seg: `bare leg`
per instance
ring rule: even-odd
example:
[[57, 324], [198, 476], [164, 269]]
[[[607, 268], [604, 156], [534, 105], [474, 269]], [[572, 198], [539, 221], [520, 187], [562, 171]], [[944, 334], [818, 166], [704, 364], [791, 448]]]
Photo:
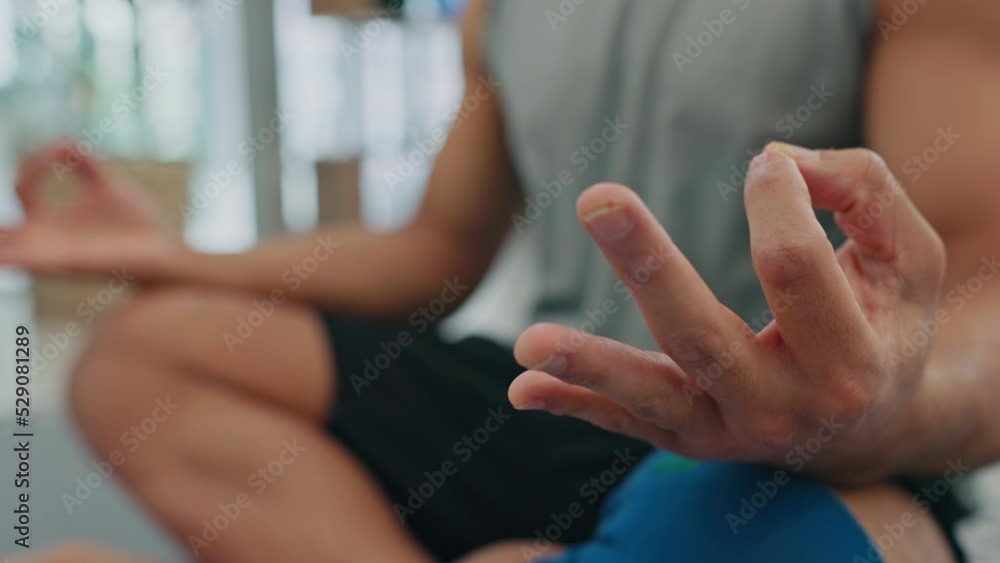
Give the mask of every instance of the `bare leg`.
[[940, 563], [952, 563], [956, 560], [941, 528], [931, 515], [923, 513], [914, 503], [909, 495], [896, 488], [888, 486], [877, 486], [864, 489], [838, 492], [841, 498], [854, 516], [871, 537], [877, 539], [890, 533], [886, 527], [899, 527], [899, 523], [909, 523], [908, 513], [914, 518], [913, 526], [906, 526], [902, 537], [882, 553], [886, 563], [912, 563], [917, 562]]
[[[499, 543], [482, 549], [461, 560], [457, 563], [529, 563], [531, 558], [525, 555], [538, 552], [531, 541], [509, 541]], [[565, 549], [563, 546], [553, 545], [543, 555], [548, 558], [556, 557]]]
[[[252, 296], [173, 287], [144, 294], [103, 327], [77, 370], [72, 389], [72, 406], [81, 429], [102, 460], [125, 459], [116, 471], [136, 496], [201, 561], [221, 563], [363, 561], [397, 563], [430, 561], [399, 524], [388, 502], [361, 466], [320, 428], [334, 400], [331, 355], [320, 322], [312, 312], [289, 303], [277, 307], [247, 341], [230, 353], [222, 334], [235, 331], [237, 319], [255, 310]], [[151, 433], [141, 427], [142, 420], [160, 418]]]
[[45, 550], [38, 554], [28, 557], [10, 559], [10, 563], [154, 563], [148, 560], [137, 558], [126, 554], [109, 551], [86, 544], [77, 544], [73, 543], [60, 546], [56, 548]]
[[[898, 490], [890, 487], [880, 486], [853, 491], [840, 491], [839, 496], [857, 518], [871, 537], [877, 538], [885, 533], [884, 525], [891, 525], [901, 520], [904, 514], [918, 512], [909, 498]], [[887, 563], [954, 563], [954, 558], [940, 529], [931, 517], [921, 514], [915, 516], [915, 524], [907, 528], [906, 534], [882, 555]], [[28, 563], [149, 563], [130, 558], [102, 552], [86, 547], [68, 547]], [[497, 544], [483, 549], [462, 560], [461, 563], [526, 563], [524, 547], [531, 553], [534, 549], [530, 541], [512, 541]], [[544, 555], [553, 558], [561, 551], [562, 547], [554, 547]]]
[[[253, 310], [253, 297], [180, 288], [146, 293], [102, 329], [75, 375], [72, 402], [82, 430], [104, 461], [118, 452], [125, 460], [116, 470], [133, 492], [186, 546], [196, 537], [209, 545], [199, 548], [199, 560], [220, 563], [360, 561], [402, 563], [431, 561], [399, 525], [387, 501], [362, 468], [319, 428], [334, 400], [330, 354], [318, 319], [307, 310], [284, 304], [231, 355], [221, 336], [234, 330], [237, 319]], [[917, 524], [885, 554], [887, 563], [910, 561], [949, 562], [953, 556], [933, 519], [916, 511], [907, 496], [886, 486], [840, 493], [842, 498], [869, 533], [877, 538], [906, 512], [915, 513]], [[71, 546], [45, 554], [39, 563], [149, 563], [85, 547]], [[523, 563], [522, 543], [510, 542], [480, 550], [462, 563]], [[154, 415], [164, 420], [138, 444], [125, 433]], [[219, 505], [231, 507], [243, 494], [251, 502], [231, 519]], [[178, 405], [172, 414], [156, 413], [157, 399]], [[263, 468], [271, 480], [261, 492], [261, 478], [251, 483], [249, 478]], [[211, 542], [206, 538], [205, 523], [217, 531], [216, 519], [225, 526]], [[283, 454], [287, 442], [302, 450], [295, 459]]]

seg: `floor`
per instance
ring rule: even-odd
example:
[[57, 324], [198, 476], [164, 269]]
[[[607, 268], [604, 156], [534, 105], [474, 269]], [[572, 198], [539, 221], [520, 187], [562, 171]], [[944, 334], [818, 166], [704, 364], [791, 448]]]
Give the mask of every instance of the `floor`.
[[[180, 552], [135, 505], [114, 479], [104, 479], [94, 465], [95, 458], [85, 449], [68, 418], [65, 406], [65, 381], [69, 368], [84, 343], [84, 336], [74, 338], [41, 370], [34, 374], [30, 385], [31, 401], [30, 431], [34, 434], [30, 446], [30, 539], [31, 551], [72, 539], [86, 540], [160, 558], [165, 561], [179, 562], [184, 560]], [[18, 325], [31, 323], [33, 347], [41, 348], [50, 343], [63, 342], [57, 334], [65, 328], [65, 321], [34, 324], [31, 320], [31, 304], [25, 297], [15, 298], [0, 290], [0, 359], [12, 358], [13, 333]], [[9, 510], [15, 505], [15, 490], [11, 476], [16, 472], [15, 460], [11, 450], [16, 445], [12, 432], [25, 430], [14, 426], [12, 417], [5, 414], [0, 417], [0, 493], [0, 511], [5, 515], [0, 523], [0, 555], [25, 555], [24, 550], [15, 546]], [[0, 403], [5, 409], [14, 404], [13, 381], [0, 377]], [[82, 501], [68, 509], [65, 500], [74, 496]]]
[[[71, 340], [43, 371], [35, 375], [31, 389], [33, 399], [30, 429], [35, 435], [31, 443], [31, 546], [35, 548], [54, 544], [68, 539], [83, 539], [144, 554], [167, 561], [182, 562], [183, 555], [132, 502], [114, 480], [104, 480], [95, 468], [93, 456], [84, 449], [67, 416], [65, 406], [65, 375], [85, 340], [82, 336]], [[961, 529], [962, 540], [976, 563], [1000, 563], [1000, 467], [994, 470], [982, 472], [970, 481], [966, 491], [984, 507], [977, 516]], [[11, 550], [14, 539], [8, 508], [14, 505], [14, 490], [10, 476], [16, 471], [11, 450], [15, 444], [11, 434], [15, 429], [10, 416], [0, 416], [0, 435], [6, 436], [0, 448], [4, 453], [0, 458], [0, 512], [7, 514], [0, 523], [0, 554], [24, 555]], [[26, 299], [13, 297], [0, 286], [0, 358], [10, 358], [13, 336], [2, 336], [30, 320], [31, 305]], [[58, 340], [57, 334], [64, 326], [64, 322], [42, 322], [34, 331], [36, 345]], [[0, 378], [0, 405], [11, 405], [14, 399], [11, 378]], [[84, 499], [69, 511], [64, 501], [71, 496]]]

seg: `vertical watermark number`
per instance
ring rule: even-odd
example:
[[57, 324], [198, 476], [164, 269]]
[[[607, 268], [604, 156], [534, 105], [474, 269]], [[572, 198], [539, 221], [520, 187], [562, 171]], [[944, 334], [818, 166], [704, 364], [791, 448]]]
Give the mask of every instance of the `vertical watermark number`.
[[24, 549], [30, 548], [30, 446], [33, 433], [28, 431], [30, 416], [30, 362], [31, 358], [30, 345], [30, 330], [24, 326], [18, 326], [15, 331], [14, 362], [15, 391], [14, 412], [13, 451], [16, 461], [16, 468], [13, 481], [15, 489], [13, 513], [16, 536], [14, 543]]

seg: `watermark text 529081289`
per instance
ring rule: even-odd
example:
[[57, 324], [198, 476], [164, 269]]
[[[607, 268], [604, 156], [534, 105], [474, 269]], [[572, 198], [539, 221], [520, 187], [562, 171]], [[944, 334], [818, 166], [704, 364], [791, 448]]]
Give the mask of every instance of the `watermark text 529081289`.
[[15, 329], [14, 342], [14, 376], [15, 380], [14, 415], [13, 447], [12, 452], [15, 457], [15, 471], [13, 482], [15, 488], [13, 514], [15, 535], [14, 544], [25, 549], [30, 548], [30, 449], [33, 433], [28, 430], [30, 415], [30, 330], [24, 326], [19, 326]]

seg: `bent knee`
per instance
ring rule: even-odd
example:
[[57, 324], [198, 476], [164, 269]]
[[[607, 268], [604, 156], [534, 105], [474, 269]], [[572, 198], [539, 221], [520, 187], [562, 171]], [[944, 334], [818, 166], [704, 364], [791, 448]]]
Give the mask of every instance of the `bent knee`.
[[142, 396], [142, 390], [164, 389], [171, 374], [161, 366], [175, 365], [185, 361], [185, 355], [189, 348], [185, 346], [180, 327], [197, 322], [198, 309], [206, 298], [198, 290], [181, 288], [164, 288], [143, 292], [114, 310], [107, 311], [96, 323], [88, 344], [72, 372], [69, 389], [69, 401], [72, 412], [85, 431], [102, 427], [124, 413], [125, 402]]
[[559, 555], [566, 548], [555, 543], [546, 549], [544, 554], [540, 554], [534, 541], [528, 540], [510, 540], [501, 542], [482, 548], [460, 560], [459, 563], [525, 563], [543, 555], [547, 558]]
[[[253, 398], [319, 421], [325, 417], [333, 394], [329, 345], [321, 323], [314, 311], [295, 303], [276, 302], [265, 297], [226, 290], [176, 286], [145, 291], [101, 320], [93, 333], [91, 343], [76, 368], [70, 388], [71, 403], [78, 422], [85, 426], [90, 422], [99, 423], [109, 417], [124, 416], [115, 405], [132, 397], [155, 398], [179, 388], [190, 394], [210, 388]], [[245, 343], [233, 348], [233, 338]], [[277, 379], [274, 373], [291, 374]]]
[[139, 563], [139, 560], [119, 553], [114, 553], [87, 543], [79, 542], [72, 542], [44, 550], [35, 558], [29, 559], [29, 561], [40, 563]]
[[182, 336], [184, 327], [197, 322], [199, 314], [207, 314], [206, 303], [223, 301], [222, 293], [216, 293], [205, 290], [180, 286], [172, 286], [146, 290], [137, 294], [126, 303], [111, 311], [97, 321], [90, 348], [108, 352], [130, 351], [144, 353], [162, 351], [167, 343], [171, 343], [170, 349], [175, 348], [177, 337]]
[[886, 485], [880, 485], [863, 489], [838, 491], [839, 496], [867, 533], [872, 544], [877, 547], [886, 563], [901, 563], [915, 561], [929, 561], [952, 563], [957, 560], [944, 532], [933, 516], [914, 503], [910, 495], [897, 487]]

